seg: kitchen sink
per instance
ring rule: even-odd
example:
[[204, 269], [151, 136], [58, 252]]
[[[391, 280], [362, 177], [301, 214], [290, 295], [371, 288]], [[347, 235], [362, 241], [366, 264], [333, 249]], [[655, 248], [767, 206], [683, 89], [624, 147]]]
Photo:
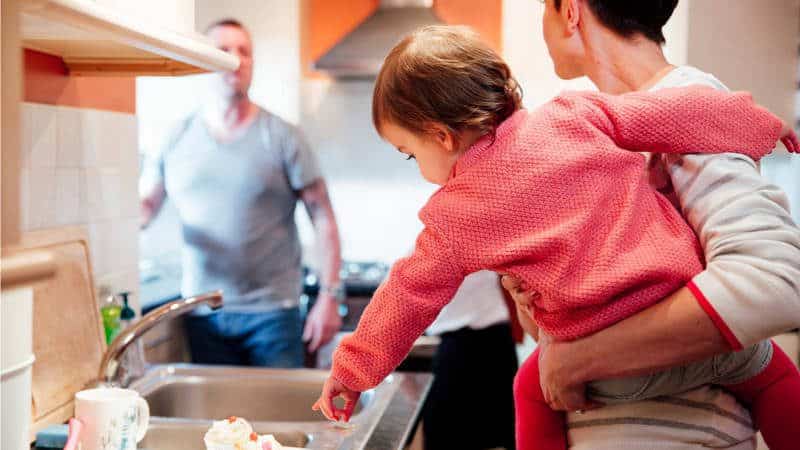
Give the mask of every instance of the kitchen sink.
[[[319, 396], [327, 373], [315, 371], [286, 371], [274, 370], [267, 376], [261, 371], [229, 368], [210, 370], [192, 375], [175, 374], [162, 380], [143, 393], [150, 406], [151, 416], [176, 417], [196, 419], [223, 418], [233, 415], [247, 418], [251, 421], [264, 422], [299, 422], [318, 421], [322, 419], [320, 412], [312, 411], [311, 407]], [[372, 399], [373, 392], [367, 392], [356, 406], [354, 416], [360, 414]]]
[[319, 395], [329, 372], [310, 369], [278, 369], [182, 364], [153, 366], [143, 377], [129, 386], [144, 396], [150, 407], [151, 419], [146, 438], [138, 445], [141, 449], [176, 450], [204, 448], [203, 437], [213, 420], [220, 420], [233, 415], [247, 419], [259, 434], [274, 434], [283, 445], [313, 449], [350, 450], [371, 449], [401, 449], [411, 434], [432, 378], [429, 374], [394, 373], [374, 389], [363, 393], [349, 423], [345, 425], [329, 422], [321, 413], [310, 410]]
[[[203, 438], [211, 423], [201, 423], [157, 422], [150, 425], [144, 440], [137, 446], [141, 450], [196, 450], [204, 448]], [[310, 440], [306, 434], [299, 431], [276, 431], [267, 426], [257, 424], [253, 429], [260, 434], [273, 434], [280, 443], [286, 446], [304, 448]]]

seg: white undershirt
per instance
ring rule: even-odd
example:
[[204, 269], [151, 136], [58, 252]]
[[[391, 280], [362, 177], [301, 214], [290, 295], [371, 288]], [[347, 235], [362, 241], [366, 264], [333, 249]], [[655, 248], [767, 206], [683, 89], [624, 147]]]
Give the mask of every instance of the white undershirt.
[[473, 329], [482, 329], [509, 320], [509, 313], [503, 295], [499, 281], [499, 277], [496, 273], [489, 271], [478, 271], [466, 277], [452, 300], [440, 313], [436, 320], [427, 330], [428, 334], [438, 335], [446, 332], [453, 331], [466, 327]]

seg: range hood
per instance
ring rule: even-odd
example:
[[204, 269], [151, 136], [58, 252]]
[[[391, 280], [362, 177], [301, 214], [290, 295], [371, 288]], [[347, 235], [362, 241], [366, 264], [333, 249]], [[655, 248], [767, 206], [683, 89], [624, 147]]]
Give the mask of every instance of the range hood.
[[369, 78], [377, 75], [388, 52], [408, 33], [422, 26], [444, 23], [437, 18], [432, 8], [432, 0], [381, 0], [378, 9], [355, 29], [340, 40], [337, 44], [314, 63], [313, 68], [336, 77], [355, 78]]

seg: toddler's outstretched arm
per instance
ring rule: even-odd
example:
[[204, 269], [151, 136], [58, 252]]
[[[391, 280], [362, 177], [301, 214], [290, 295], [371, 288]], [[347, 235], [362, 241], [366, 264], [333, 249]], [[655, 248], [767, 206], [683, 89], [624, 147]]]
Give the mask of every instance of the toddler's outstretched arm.
[[575, 108], [578, 113], [585, 112], [586, 117], [593, 125], [612, 138], [618, 146], [629, 150], [662, 153], [741, 153], [757, 160], [771, 152], [778, 140], [782, 140], [790, 152], [798, 152], [797, 138], [784, 122], [766, 109], [755, 104], [750, 94], [742, 92], [729, 93], [702, 86], [663, 89], [652, 92], [638, 92], [615, 96], [591, 92], [578, 92], [566, 93], [556, 98], [555, 103]]
[[[415, 341], [434, 320], [443, 307], [453, 298], [465, 275], [453, 255], [448, 240], [428, 226], [419, 236], [414, 254], [395, 263], [388, 279], [378, 290], [361, 317], [358, 327], [352, 335], [342, 340], [334, 355], [331, 377], [325, 384], [322, 395], [314, 407], [332, 419], [348, 419], [359, 393], [377, 385], [402, 362]], [[332, 400], [339, 396], [345, 397], [347, 405], [341, 410], [334, 408]]]

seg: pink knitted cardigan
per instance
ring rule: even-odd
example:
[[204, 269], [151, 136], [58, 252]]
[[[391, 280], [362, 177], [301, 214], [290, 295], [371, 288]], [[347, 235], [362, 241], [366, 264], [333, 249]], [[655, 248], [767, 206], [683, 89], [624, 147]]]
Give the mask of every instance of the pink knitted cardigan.
[[398, 261], [362, 316], [355, 333], [343, 340], [335, 353], [332, 376], [352, 390], [361, 391], [374, 387], [400, 363], [416, 340], [451, 299], [467, 274], [483, 269], [514, 274], [542, 294], [534, 309], [535, 321], [549, 335], [566, 341], [591, 334], [646, 308], [682, 286], [704, 268], [696, 236], [668, 200], [648, 185], [644, 155], [635, 152], [709, 153], [740, 152], [757, 159], [770, 152], [779, 138], [782, 122], [770, 112], [754, 104], [749, 94], [723, 92], [699, 86], [613, 96], [587, 92], [563, 94], [531, 113], [521, 109], [500, 125], [493, 139], [487, 136], [474, 145], [459, 159], [448, 182], [431, 197], [419, 215], [425, 226], [410, 257]]

